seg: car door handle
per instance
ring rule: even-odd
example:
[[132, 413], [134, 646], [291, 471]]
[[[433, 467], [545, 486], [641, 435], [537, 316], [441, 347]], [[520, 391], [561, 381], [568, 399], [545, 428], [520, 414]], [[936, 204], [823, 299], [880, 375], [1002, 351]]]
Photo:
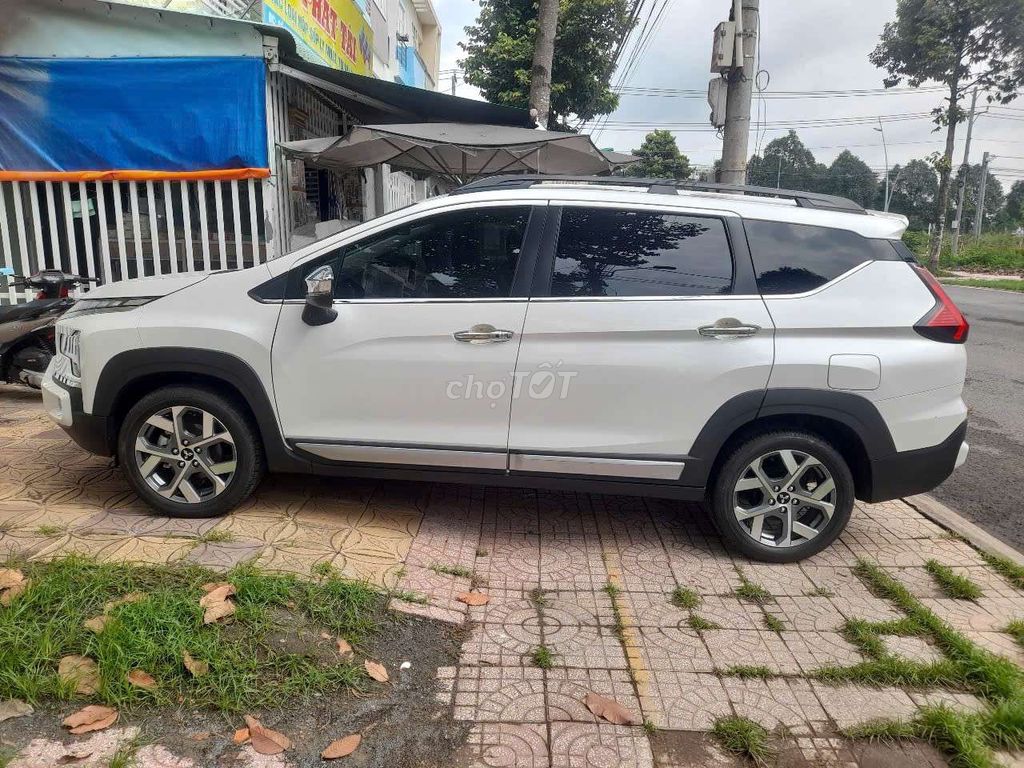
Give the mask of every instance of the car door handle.
[[506, 342], [513, 338], [514, 332], [510, 330], [498, 329], [491, 325], [487, 324], [478, 324], [467, 330], [458, 331], [453, 333], [454, 340], [461, 342], [475, 344]]
[[701, 336], [716, 339], [750, 337], [762, 330], [760, 326], [752, 324], [745, 324], [734, 318], [721, 318], [713, 324], [699, 327], [698, 332]]

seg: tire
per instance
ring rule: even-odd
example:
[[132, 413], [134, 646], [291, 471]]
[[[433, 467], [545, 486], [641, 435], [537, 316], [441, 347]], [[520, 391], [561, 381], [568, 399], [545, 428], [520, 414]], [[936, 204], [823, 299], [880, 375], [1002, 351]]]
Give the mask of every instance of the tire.
[[160, 514], [184, 518], [209, 518], [227, 514], [248, 497], [258, 485], [265, 471], [263, 447], [258, 433], [247, 413], [232, 400], [212, 390], [186, 386], [173, 386], [157, 390], [143, 397], [130, 409], [122, 423], [118, 438], [118, 458], [132, 487], [147, 504]]
[[[851, 471], [842, 456], [828, 443], [816, 435], [795, 431], [781, 431], [754, 436], [736, 447], [726, 459], [716, 477], [710, 496], [712, 514], [716, 527], [735, 549], [753, 559], [777, 563], [795, 562], [814, 555], [829, 546], [844, 530], [851, 516], [855, 491]], [[793, 467], [799, 467], [792, 482], [783, 485], [784, 478], [794, 476]], [[760, 474], [751, 468], [757, 462]]]

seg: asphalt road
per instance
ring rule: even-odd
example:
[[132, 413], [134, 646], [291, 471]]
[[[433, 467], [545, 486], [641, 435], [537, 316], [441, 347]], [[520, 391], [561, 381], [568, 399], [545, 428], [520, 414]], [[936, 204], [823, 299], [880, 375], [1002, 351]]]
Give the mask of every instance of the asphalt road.
[[969, 407], [968, 440], [970, 451], [967, 463], [932, 493], [935, 497], [981, 527], [1019, 550], [1024, 551], [1024, 294], [947, 285], [947, 290], [969, 321], [971, 328], [967, 345], [968, 361], [965, 399]]

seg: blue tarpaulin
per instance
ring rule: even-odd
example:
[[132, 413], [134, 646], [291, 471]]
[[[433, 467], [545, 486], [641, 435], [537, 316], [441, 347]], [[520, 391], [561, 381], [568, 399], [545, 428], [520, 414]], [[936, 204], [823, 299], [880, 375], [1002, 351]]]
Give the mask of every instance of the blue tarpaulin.
[[262, 59], [241, 57], [205, 57], [193, 58], [56, 59], [0, 58], [0, 179], [62, 178], [66, 179], [187, 177], [204, 178], [237, 178], [267, 176], [269, 172], [265, 115], [265, 65]]

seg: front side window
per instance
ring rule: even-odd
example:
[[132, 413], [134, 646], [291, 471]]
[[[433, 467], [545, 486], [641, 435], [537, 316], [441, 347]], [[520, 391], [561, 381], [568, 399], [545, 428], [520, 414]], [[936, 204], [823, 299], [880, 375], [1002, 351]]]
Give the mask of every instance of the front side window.
[[301, 292], [301, 278], [318, 266], [329, 265], [334, 269], [335, 299], [394, 299], [499, 298], [509, 296], [530, 214], [529, 206], [481, 208], [446, 212], [402, 224], [341, 248], [336, 252], [298, 267], [289, 292]]
[[724, 222], [716, 218], [646, 211], [567, 207], [562, 212], [551, 291], [551, 295], [571, 297], [622, 296], [677, 296], [718, 295], [728, 293], [732, 285], [733, 264]]

